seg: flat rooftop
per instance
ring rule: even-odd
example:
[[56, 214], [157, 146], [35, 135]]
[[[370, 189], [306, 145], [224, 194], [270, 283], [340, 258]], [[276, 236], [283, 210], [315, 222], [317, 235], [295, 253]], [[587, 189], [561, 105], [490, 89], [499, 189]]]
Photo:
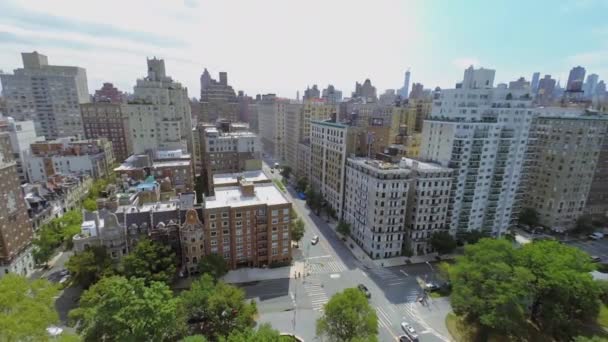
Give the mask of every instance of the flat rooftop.
[[126, 213], [133, 212], [151, 212], [170, 211], [178, 209], [178, 201], [171, 201], [169, 202], [165, 202], [147, 203], [140, 206], [134, 205], [125, 205], [117, 207], [116, 213], [120, 213], [122, 212]]
[[173, 167], [184, 166], [188, 166], [192, 163], [191, 162], [188, 158], [188, 160], [182, 160], [162, 161], [157, 161], [153, 162], [153, 166], [154, 168], [163, 167]]
[[214, 186], [230, 184], [234, 184], [239, 182], [239, 176], [243, 180], [254, 183], [269, 181], [269, 178], [260, 170], [256, 170], [252, 171], [248, 171], [236, 173], [213, 174], [213, 182]]
[[255, 192], [254, 196], [243, 196], [241, 190], [241, 186], [232, 186], [215, 189], [215, 196], [206, 197], [205, 200], [204, 208], [209, 209], [228, 207], [241, 207], [265, 204], [268, 205], [277, 205], [290, 203], [273, 183], [259, 183], [254, 185]]
[[436, 163], [424, 162], [417, 160], [409, 158], [402, 158], [400, 164], [401, 167], [405, 167], [411, 169], [413, 169], [416, 163], [417, 163], [417, 169], [420, 170], [425, 171], [423, 170], [432, 171], [451, 171], [452, 169], [444, 167]]

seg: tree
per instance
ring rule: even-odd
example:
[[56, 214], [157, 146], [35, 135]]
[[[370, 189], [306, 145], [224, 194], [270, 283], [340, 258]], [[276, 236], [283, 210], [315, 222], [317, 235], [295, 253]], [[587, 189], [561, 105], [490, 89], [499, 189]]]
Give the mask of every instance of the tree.
[[175, 261], [175, 255], [170, 248], [159, 243], [144, 239], [137, 244], [131, 253], [122, 258], [121, 267], [122, 273], [129, 278], [143, 278], [148, 283], [155, 281], [160, 281], [169, 284], [172, 280], [176, 272]]
[[66, 268], [70, 271], [72, 278], [75, 283], [87, 288], [96, 282], [104, 276], [111, 275], [113, 272], [113, 262], [106, 249], [104, 246], [93, 246], [80, 253], [72, 255], [66, 264]]
[[529, 282], [528, 287], [531, 296], [529, 318], [540, 326], [545, 331], [557, 338], [570, 338], [585, 322], [594, 321], [599, 312], [599, 300], [601, 293], [598, 283], [594, 281], [590, 273], [594, 268], [587, 254], [580, 250], [554, 241], [538, 241], [534, 243], [524, 245], [518, 252], [518, 264], [528, 269], [533, 274], [533, 279]]
[[223, 276], [229, 271], [229, 267], [227, 263], [223, 257], [217, 254], [213, 253], [205, 256], [199, 261], [198, 266], [199, 272], [202, 274], [209, 274], [215, 281]]
[[378, 332], [378, 322], [375, 310], [369, 304], [364, 294], [359, 290], [355, 288], [349, 288], [341, 292], [334, 295], [324, 307], [324, 313], [322, 317], [317, 320], [316, 327], [317, 334], [327, 336], [330, 341], [354, 341], [356, 337], [366, 341], [376, 341]]
[[479, 323], [482, 336], [492, 330], [508, 335], [518, 335], [522, 333], [526, 324], [526, 306], [528, 302], [528, 285], [533, 277], [530, 271], [515, 264], [516, 252], [512, 244], [504, 240], [481, 239], [478, 243], [466, 246], [464, 256], [458, 257], [456, 263], [449, 268], [449, 276], [452, 286], [451, 302], [454, 312], [470, 322]]
[[54, 306], [54, 298], [58, 293], [57, 287], [53, 285], [46, 280], [42, 279], [31, 281], [22, 276], [14, 274], [6, 274], [0, 280], [0, 341], [38, 341], [48, 339], [47, 327], [58, 322], [59, 318]]
[[578, 234], [585, 234], [592, 233], [595, 229], [592, 218], [590, 215], [583, 215], [579, 217], [578, 217], [575, 223], [575, 226], [573, 230], [573, 233]]
[[351, 231], [350, 224], [344, 221], [345, 220], [340, 220], [336, 228], [336, 231], [344, 236], [349, 236]]
[[298, 192], [302, 192], [306, 190], [308, 185], [308, 182], [306, 178], [304, 177], [299, 177], [296, 184], [296, 189]]
[[453, 252], [457, 246], [457, 242], [453, 237], [448, 231], [437, 231], [432, 234], [430, 239], [430, 243], [434, 250], [435, 250], [440, 254], [447, 254]]
[[78, 329], [85, 341], [171, 341], [181, 336], [185, 331], [185, 318], [179, 310], [179, 299], [174, 297], [169, 287], [164, 282], [152, 281], [147, 287], [143, 279], [129, 279], [119, 276], [105, 277], [82, 294], [80, 302], [80, 307], [70, 312], [70, 320], [79, 322]]
[[277, 330], [273, 329], [270, 324], [263, 324], [256, 330], [250, 328], [242, 331], [236, 331], [232, 332], [229, 336], [225, 338], [223, 337], [218, 340], [221, 342], [281, 342], [280, 334]]
[[180, 296], [182, 303], [184, 312], [193, 330], [204, 335], [206, 338], [214, 340], [221, 336], [226, 336], [232, 331], [244, 330], [253, 326], [255, 322], [253, 318], [257, 311], [256, 305], [252, 302], [246, 302], [244, 291], [221, 281], [216, 282], [209, 274], [205, 274], [197, 280], [193, 282], [190, 290], [182, 292]]
[[538, 213], [534, 208], [524, 208], [520, 213], [518, 219], [519, 223], [525, 224], [531, 227], [535, 227], [537, 226], [539, 222]]
[[463, 234], [462, 233], [462, 237], [467, 244], [472, 244], [476, 243], [482, 238], [484, 238], [489, 237], [487, 233], [483, 231], [479, 230], [470, 230], [472, 231], [468, 231]]
[[184, 338], [179, 342], [206, 342], [208, 341], [205, 336], [201, 335], [194, 335], [190, 336]]
[[291, 240], [296, 242], [297, 244], [303, 238], [305, 231], [305, 225], [304, 221], [300, 218], [298, 218], [294, 221], [291, 221]]
[[289, 166], [283, 166], [283, 167], [280, 173], [285, 179], [289, 179], [292, 172], [292, 168]]
[[71, 249], [72, 243], [72, 237], [80, 232], [82, 220], [82, 215], [78, 210], [73, 210], [66, 213], [61, 217], [52, 219], [50, 222], [42, 226], [39, 231], [37, 237], [33, 240], [34, 248], [33, 255], [37, 264], [42, 264], [47, 262], [54, 253], [56, 248], [65, 242], [67, 242], [67, 247]]
[[91, 198], [86, 198], [83, 202], [82, 207], [88, 211], [93, 211], [97, 210], [97, 207], [96, 200], [95, 200]]
[[596, 336], [590, 337], [582, 336], [578, 336], [572, 341], [577, 342], [608, 342], [608, 339], [601, 337]]
[[321, 195], [313, 190], [309, 185], [306, 191], [306, 201], [310, 208], [318, 215], [320, 215], [320, 211], [322, 207], [323, 199]]

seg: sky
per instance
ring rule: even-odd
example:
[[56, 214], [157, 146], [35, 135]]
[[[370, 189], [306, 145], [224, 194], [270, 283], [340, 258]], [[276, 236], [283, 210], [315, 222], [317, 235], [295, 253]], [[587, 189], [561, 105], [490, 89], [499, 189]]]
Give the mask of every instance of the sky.
[[559, 78], [564, 86], [570, 67], [581, 65], [608, 81], [608, 0], [449, 0], [211, 0], [0, 0], [0, 71], [9, 72], [22, 66], [20, 53], [35, 50], [48, 56], [50, 64], [86, 67], [90, 92], [100, 88], [103, 82], [111, 82], [124, 91], [132, 92], [136, 79], [146, 75], [146, 57], [164, 58], [168, 75], [188, 87], [190, 97], [198, 97], [200, 89], [199, 77], [206, 67], [216, 80], [220, 71], [228, 71], [228, 82], [237, 90], [243, 90], [250, 95], [261, 93], [275, 93], [283, 97], [295, 98], [297, 90], [302, 94], [307, 85], [318, 84], [320, 89], [332, 84], [349, 96], [356, 82], [369, 78], [379, 91], [402, 87], [405, 69], [410, 68], [413, 82], [423, 83], [426, 88], [451, 88], [462, 79], [463, 70], [470, 65], [495, 69], [497, 82], [507, 82], [523, 76], [527, 79], [536, 71]]

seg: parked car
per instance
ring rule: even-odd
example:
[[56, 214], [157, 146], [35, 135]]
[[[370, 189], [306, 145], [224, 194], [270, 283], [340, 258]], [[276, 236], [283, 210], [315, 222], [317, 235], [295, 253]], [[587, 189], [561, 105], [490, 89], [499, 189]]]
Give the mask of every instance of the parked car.
[[356, 287], [368, 298], [371, 298], [371, 294], [366, 286], [362, 284], [360, 284]]
[[303, 192], [298, 192], [297, 194], [298, 198], [302, 200], [306, 200], [306, 194]]
[[412, 341], [418, 341], [418, 336], [415, 329], [408, 323], [407, 322], [403, 322], [402, 321], [401, 326], [403, 330], [407, 336]]
[[435, 283], [431, 282], [429, 282], [425, 284], [425, 289], [431, 291], [438, 291], [440, 288], [440, 286]]
[[604, 238], [604, 234], [599, 232], [595, 232], [587, 236], [590, 237], [588, 238], [595, 240], [599, 240]]
[[408, 336], [404, 335], [402, 335], [398, 337], [398, 342], [410, 342], [411, 340]]
[[59, 273], [59, 275], [63, 277], [69, 274], [69, 271], [66, 269], [62, 269]]
[[601, 257], [597, 256], [591, 256], [590, 259], [591, 257], [591, 262], [598, 263], [596, 262], [601, 262], [602, 258], [601, 260]]
[[319, 241], [319, 237], [320, 236], [316, 235], [311, 239], [311, 244], [314, 245], [316, 245]]

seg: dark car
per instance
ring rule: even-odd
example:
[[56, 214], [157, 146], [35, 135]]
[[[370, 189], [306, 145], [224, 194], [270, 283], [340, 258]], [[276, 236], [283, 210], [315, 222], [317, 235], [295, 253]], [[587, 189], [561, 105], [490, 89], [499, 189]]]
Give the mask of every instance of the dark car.
[[356, 287], [368, 298], [371, 298], [371, 294], [366, 286], [362, 284], [360, 284]]

